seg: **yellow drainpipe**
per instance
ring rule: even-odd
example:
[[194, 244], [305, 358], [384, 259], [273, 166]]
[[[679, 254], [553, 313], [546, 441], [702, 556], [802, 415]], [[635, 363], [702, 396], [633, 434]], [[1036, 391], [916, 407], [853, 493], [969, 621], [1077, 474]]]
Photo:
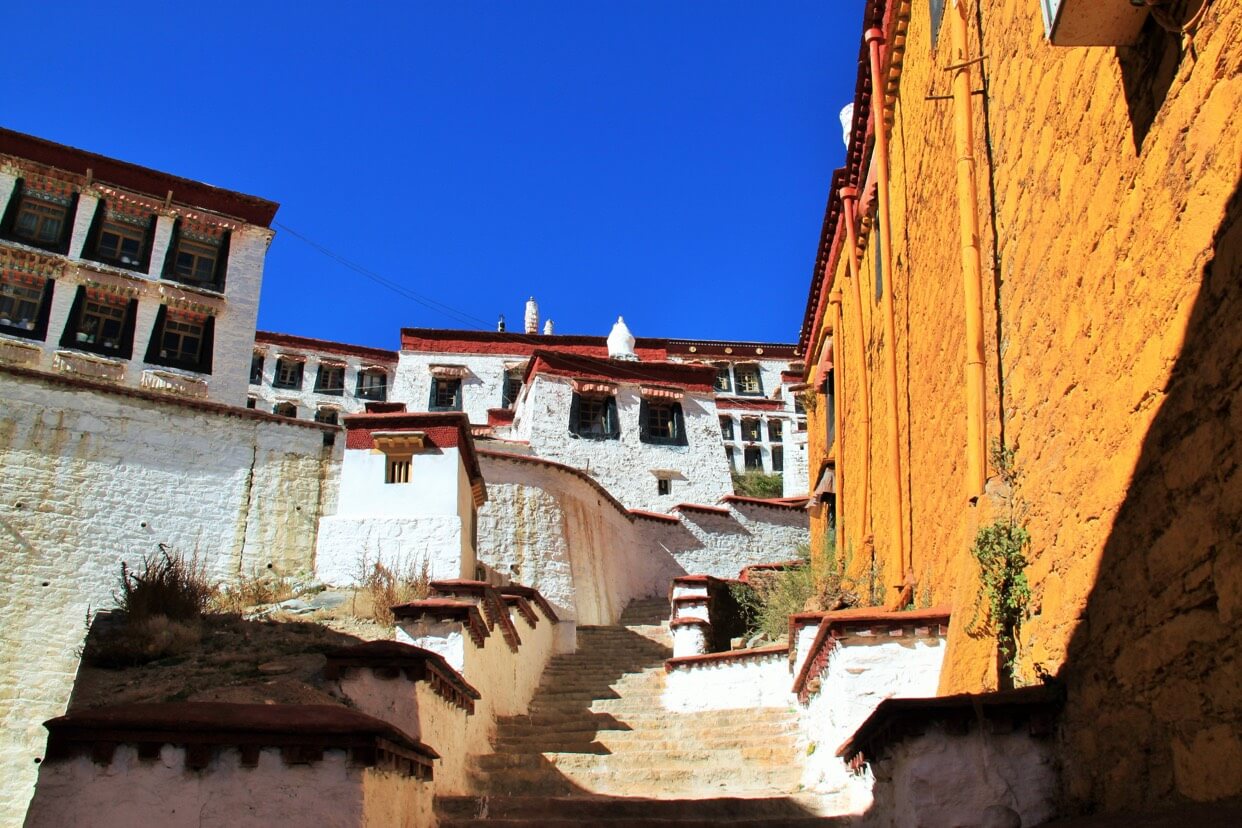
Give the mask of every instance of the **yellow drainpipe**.
[[985, 369], [982, 312], [982, 275], [977, 212], [977, 191], [973, 151], [972, 96], [968, 36], [965, 0], [953, 0], [949, 19], [953, 62], [949, 68], [953, 73], [952, 88], [955, 142], [957, 158], [957, 189], [961, 242], [961, 256], [965, 298], [965, 372], [967, 403], [967, 496], [973, 499], [983, 494], [986, 483], [986, 426], [984, 393]]
[[834, 459], [834, 533], [837, 561], [843, 560], [843, 535], [841, 524], [843, 513], [843, 476], [844, 464], [842, 456], [843, 445], [842, 382], [841, 340], [844, 330], [842, 320], [842, 294], [839, 288], [834, 288], [828, 297], [833, 310], [833, 326], [832, 343], [833, 365], [834, 433], [833, 455]]
[[862, 311], [861, 278], [859, 272], [856, 214], [857, 190], [852, 187], [843, 187], [840, 192], [843, 205], [843, 218], [847, 232], [846, 251], [850, 280], [853, 285], [853, 302], [857, 314], [855, 357], [856, 364], [855, 374], [860, 402], [860, 434], [857, 463], [861, 485], [860, 489], [862, 500], [859, 517], [859, 550], [870, 531], [870, 466], [871, 420], [869, 379], [866, 365], [864, 323]]
[[898, 398], [894, 296], [889, 187], [888, 140], [884, 115], [886, 88], [880, 52], [884, 39], [881, 29], [871, 28], [866, 31], [864, 38], [869, 47], [871, 75], [871, 110], [875, 132], [875, 162], [877, 166], [881, 272], [883, 281], [882, 304], [885, 345], [885, 377], [887, 388], [888, 417], [886, 422], [890, 461], [890, 533], [900, 572], [887, 574], [910, 582], [913, 567], [905, 547], [905, 527], [898, 415], [899, 405]]

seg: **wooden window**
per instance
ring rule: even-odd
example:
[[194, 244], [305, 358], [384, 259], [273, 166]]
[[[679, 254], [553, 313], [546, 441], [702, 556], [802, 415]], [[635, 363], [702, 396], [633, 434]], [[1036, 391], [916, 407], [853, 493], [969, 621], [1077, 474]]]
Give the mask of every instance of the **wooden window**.
[[779, 472], [783, 472], [783, 447], [774, 447], [771, 449], [772, 463], [772, 470], [774, 473]]
[[174, 270], [179, 280], [192, 283], [208, 284], [213, 282], [218, 252], [218, 247], [184, 238], [179, 240], [174, 259]]
[[55, 244], [60, 241], [67, 218], [68, 206], [41, 199], [31, 195], [24, 195], [21, 199], [13, 229], [13, 236], [34, 243], [39, 246]]
[[725, 446], [725, 452], [726, 458], [730, 471], [735, 470], [735, 450], [733, 446]]
[[741, 423], [742, 439], [746, 441], [759, 441], [762, 439], [761, 432], [761, 421], [757, 418], [742, 418]]
[[285, 358], [278, 358], [276, 364], [276, 370], [273, 382], [273, 387], [288, 389], [301, 390], [303, 381], [303, 365], [302, 361]]
[[127, 307], [125, 301], [115, 301], [110, 298], [96, 297], [88, 297], [83, 305], [75, 332], [75, 341], [81, 344], [90, 345], [106, 350], [113, 351], [120, 349], [121, 337], [126, 323]]
[[297, 418], [297, 404], [290, 402], [283, 402], [275, 404], [272, 410], [274, 414], [291, 418]]
[[743, 364], [735, 366], [735, 373], [737, 393], [743, 395], [762, 395], [762, 387], [759, 366], [755, 364]]
[[[361, 398], [374, 401], [385, 401], [387, 394], [387, 373], [380, 369], [373, 368], [359, 371], [357, 379], [356, 395]], [[456, 408], [460, 410], [460, 403]]]
[[762, 471], [763, 467], [761, 450], [757, 447], [746, 447], [744, 454], [744, 466], [747, 471]]
[[657, 495], [672, 495], [672, 480], [668, 478], [659, 478], [657, 481]]
[[671, 445], [687, 445], [682, 409], [680, 403], [676, 403], [651, 401], [644, 399], [640, 407], [640, 440], [645, 443]]
[[253, 353], [249, 380], [250, 384], [258, 385], [262, 383], [265, 358], [262, 353]]
[[171, 364], [183, 367], [196, 367], [201, 357], [204, 338], [205, 318], [188, 316], [168, 312], [164, 319], [159, 338], [160, 344], [159, 353], [160, 361], [164, 364]]
[[411, 456], [395, 457], [387, 456], [385, 484], [402, 484], [410, 482]]
[[589, 439], [619, 439], [620, 433], [615, 396], [590, 396], [575, 393], [571, 404], [570, 419], [570, 431], [579, 437]]
[[511, 408], [515, 405], [523, 385], [522, 376], [510, 374], [505, 377], [502, 393], [502, 407], [507, 408]]
[[339, 423], [339, 413], [337, 409], [325, 406], [318, 408], [314, 416], [314, 421], [319, 423], [335, 425]]
[[769, 441], [775, 443], [781, 443], [783, 436], [783, 424], [781, 420], [772, 419], [768, 421], [768, 429]]
[[730, 416], [720, 416], [719, 419], [722, 436], [723, 440], [734, 440], [734, 429], [733, 418]]
[[102, 224], [96, 249], [97, 257], [131, 268], [139, 267], [142, 260], [142, 252], [146, 242], [146, 229], [141, 227], [107, 218]]
[[214, 230], [207, 228], [183, 228], [183, 221], [179, 218], [174, 224], [167, 255], [164, 263], [163, 278], [223, 293], [227, 269], [231, 231], [225, 231], [217, 237]]
[[344, 391], [345, 366], [321, 363], [318, 368], [314, 389], [316, 393], [331, 395], [343, 395]]
[[0, 273], [0, 331], [25, 338], [42, 340], [46, 338], [46, 333], [52, 293], [52, 280], [15, 271]]
[[257, 398], [253, 397], [247, 397], [246, 408], [249, 409], [256, 409], [257, 405]]
[[432, 378], [432, 379], [429, 407], [430, 411], [460, 411], [462, 407], [461, 396], [461, 378]]
[[731, 391], [732, 387], [731, 380], [731, 368], [729, 363], [718, 363], [715, 365], [717, 372], [715, 382], [715, 391], [727, 393]]

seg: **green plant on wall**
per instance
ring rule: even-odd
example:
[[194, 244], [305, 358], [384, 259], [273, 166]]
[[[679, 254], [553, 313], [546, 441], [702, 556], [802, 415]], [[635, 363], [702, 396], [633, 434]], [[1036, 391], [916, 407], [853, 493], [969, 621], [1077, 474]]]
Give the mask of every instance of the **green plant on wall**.
[[749, 471], [751, 472], [733, 473], [733, 481], [734, 493], [739, 496], [761, 498], [780, 498], [783, 493], [783, 478], [781, 474], [765, 474], [761, 472]]

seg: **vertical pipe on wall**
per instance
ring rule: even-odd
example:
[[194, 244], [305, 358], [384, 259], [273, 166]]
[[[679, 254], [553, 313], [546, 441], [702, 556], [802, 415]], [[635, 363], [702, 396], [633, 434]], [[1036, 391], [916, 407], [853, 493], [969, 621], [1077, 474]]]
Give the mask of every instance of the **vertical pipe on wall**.
[[890, 211], [888, 139], [884, 114], [886, 87], [883, 72], [881, 53], [884, 37], [880, 28], [870, 28], [865, 33], [864, 38], [869, 48], [871, 79], [871, 112], [875, 135], [875, 149], [874, 162], [877, 168], [880, 256], [883, 289], [881, 297], [885, 343], [885, 377], [888, 407], [886, 425], [889, 454], [890, 526], [891, 543], [899, 569], [895, 576], [909, 582], [913, 566], [906, 550], [898, 413], [899, 409], [896, 358], [896, 342]]
[[842, 291], [835, 286], [828, 298], [833, 310], [832, 346], [833, 364], [833, 396], [834, 440], [833, 444], [834, 470], [834, 535], [837, 561], [843, 561], [843, 533], [841, 527], [843, 515], [844, 464], [843, 457], [843, 429], [842, 362], [841, 358], [844, 329], [842, 319]]
[[967, 411], [967, 496], [973, 499], [983, 494], [986, 483], [985, 461], [986, 449], [984, 385], [985, 379], [982, 309], [982, 278], [977, 211], [977, 190], [973, 149], [972, 90], [965, 0], [953, 0], [948, 16], [951, 36], [955, 149], [957, 157], [957, 189], [961, 242], [961, 255], [965, 300], [965, 372]]
[[846, 253], [850, 279], [853, 285], [853, 301], [857, 316], [855, 347], [856, 360], [855, 376], [859, 391], [861, 424], [857, 464], [859, 471], [861, 502], [859, 513], [859, 531], [858, 538], [861, 550], [864, 539], [869, 535], [870, 473], [870, 448], [871, 436], [870, 386], [866, 362], [864, 326], [858, 255], [856, 220], [857, 190], [852, 187], [843, 187], [840, 192], [843, 206], [843, 219], [847, 233]]

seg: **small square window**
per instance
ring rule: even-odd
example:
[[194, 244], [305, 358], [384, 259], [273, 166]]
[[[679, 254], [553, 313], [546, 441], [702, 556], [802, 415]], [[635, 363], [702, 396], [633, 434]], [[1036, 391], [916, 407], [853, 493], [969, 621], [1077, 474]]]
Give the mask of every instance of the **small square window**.
[[381, 369], [363, 369], [358, 373], [356, 395], [361, 398], [374, 401], [385, 401], [387, 394], [387, 373]]
[[411, 457], [406, 456], [402, 457], [387, 457], [385, 483], [388, 484], [404, 484], [410, 482], [411, 461]]
[[754, 364], [740, 364], [735, 367], [735, 373], [737, 393], [744, 395], [762, 395], [762, 385], [760, 375], [759, 366]]
[[277, 358], [275, 375], [273, 381], [273, 386], [278, 388], [300, 390], [303, 382], [303, 363], [299, 360], [283, 358]]
[[757, 418], [742, 418], [741, 423], [742, 439], [746, 441], [758, 441], [762, 440], [761, 431], [761, 421]]
[[192, 368], [198, 365], [201, 355], [204, 333], [204, 320], [196, 317], [183, 316], [168, 312], [164, 320], [163, 329], [160, 334], [159, 361], [163, 364]]
[[733, 446], [725, 446], [725, 452], [726, 458], [730, 471], [735, 470], [735, 450]]
[[344, 380], [345, 370], [344, 366], [331, 364], [321, 363], [318, 368], [314, 389], [316, 393], [331, 395], [344, 395]]
[[515, 405], [523, 385], [522, 376], [509, 374], [505, 378], [502, 393], [502, 407], [507, 408], [511, 408]]
[[256, 409], [257, 405], [257, 399], [254, 397], [247, 397], [246, 408], [249, 409]]
[[772, 419], [768, 421], [768, 429], [769, 441], [775, 443], [780, 443], [783, 438], [783, 424], [781, 420]]
[[663, 496], [672, 494], [672, 480], [668, 478], [659, 478], [657, 481], [657, 494]]
[[297, 404], [290, 402], [284, 402], [275, 404], [273, 408], [273, 413], [277, 415], [292, 418], [297, 418]]
[[571, 408], [570, 429], [573, 434], [590, 439], [619, 439], [620, 432], [617, 420], [616, 402], [614, 396], [590, 396], [575, 394]]
[[337, 409], [328, 407], [321, 407], [315, 412], [314, 421], [319, 423], [335, 425], [339, 423], [339, 413]]
[[461, 378], [432, 378], [430, 410], [435, 411], [461, 411]]
[[727, 363], [718, 363], [715, 365], [717, 372], [715, 382], [715, 390], [719, 392], [728, 393], [732, 390], [730, 365]]
[[721, 416], [719, 419], [722, 436], [723, 440], [734, 440], [734, 427], [733, 418], [729, 416]]
[[783, 448], [779, 447], [775, 447], [771, 449], [772, 463], [772, 470], [774, 473], [779, 472], [783, 472]]
[[0, 331], [22, 337], [42, 340], [46, 335], [45, 305], [48, 283], [46, 279], [15, 271], [7, 271], [0, 274]]
[[253, 353], [249, 380], [250, 384], [258, 385], [262, 383], [265, 358], [262, 353]]
[[762, 455], [759, 447], [746, 447], [744, 454], [744, 466], [747, 471], [763, 471]]
[[146, 240], [146, 228], [113, 219], [105, 219], [101, 225], [95, 252], [97, 258], [129, 268], [138, 268], [141, 263], [143, 250]]
[[214, 285], [216, 264], [220, 248], [215, 245], [185, 238], [180, 238], [174, 256], [174, 274], [178, 281], [201, 285]]
[[23, 195], [11, 233], [17, 238], [41, 246], [56, 244], [61, 240], [67, 218], [68, 206], [31, 195]]
[[682, 407], [680, 403], [643, 399], [640, 409], [640, 442], [669, 445], [687, 445]]
[[116, 302], [101, 297], [89, 298], [84, 302], [75, 332], [76, 342], [109, 351], [116, 351], [120, 349], [120, 343], [127, 316], [127, 305], [124, 301]]

